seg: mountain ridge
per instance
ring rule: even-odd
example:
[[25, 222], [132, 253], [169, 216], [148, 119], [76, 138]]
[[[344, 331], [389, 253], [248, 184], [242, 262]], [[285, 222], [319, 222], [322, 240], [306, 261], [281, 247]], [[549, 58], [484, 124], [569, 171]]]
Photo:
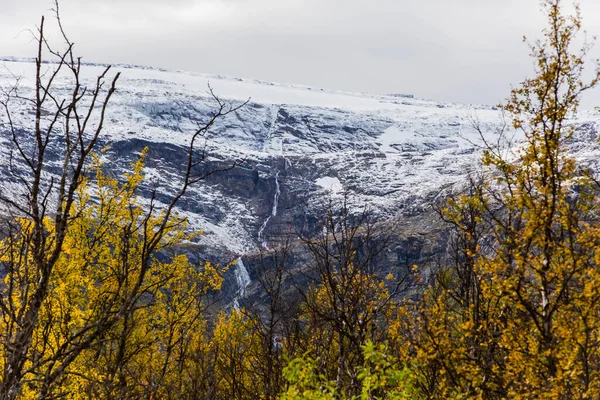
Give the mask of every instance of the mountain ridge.
[[[145, 172], [147, 181], [140, 194], [140, 202], [147, 202], [153, 188], [157, 188], [159, 201], [174, 191], [181, 176], [181, 161], [194, 128], [208, 119], [215, 104], [208, 90], [208, 84], [220, 98], [238, 105], [250, 99], [244, 107], [215, 124], [206, 139], [206, 169], [223, 167], [243, 158], [243, 165], [211, 176], [204, 182], [190, 189], [176, 210], [190, 221], [190, 229], [205, 231], [198, 243], [204, 255], [230, 260], [266, 249], [282, 227], [316, 227], [323, 198], [349, 192], [356, 209], [368, 208], [388, 219], [400, 219], [425, 213], [440, 195], [462, 185], [469, 174], [480, 170], [481, 136], [493, 142], [501, 129], [512, 135], [496, 107], [445, 103], [395, 95], [380, 95], [316, 89], [298, 85], [280, 84], [211, 75], [132, 66], [113, 66], [111, 73], [122, 73], [107, 112], [106, 124], [99, 141], [109, 149], [101, 156], [115, 176], [123, 175], [145, 147], [149, 148]], [[585, 165], [599, 171], [598, 116], [591, 112], [583, 112], [575, 122], [578, 128], [570, 147], [574, 155]], [[19, 89], [25, 96], [32, 94], [33, 65], [31, 61], [3, 57], [0, 72], [0, 86], [5, 89], [14, 84], [15, 76], [23, 76]], [[5, 116], [0, 117], [0, 177], [7, 177], [10, 146]], [[25, 130], [31, 123], [31, 116], [26, 106], [19, 103], [12, 109], [15, 125]], [[83, 64], [82, 81], [88, 84], [106, 67], [102, 64]], [[58, 76], [54, 89], [59, 97], [69, 95], [70, 81], [65, 74]], [[19, 193], [14, 183], [0, 178], [0, 190]], [[238, 281], [247, 284], [246, 274], [238, 271]]]

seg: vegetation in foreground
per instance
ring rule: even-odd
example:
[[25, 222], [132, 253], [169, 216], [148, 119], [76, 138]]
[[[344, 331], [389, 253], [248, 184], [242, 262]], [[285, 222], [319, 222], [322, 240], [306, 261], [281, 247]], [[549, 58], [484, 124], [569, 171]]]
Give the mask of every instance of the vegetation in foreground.
[[[231, 309], [209, 318], [207, 296], [221, 287], [224, 268], [210, 264], [192, 265], [183, 253], [169, 257], [181, 243], [194, 237], [172, 210], [188, 188], [208, 176], [200, 172], [204, 155], [197, 145], [216, 120], [237, 109], [215, 97], [217, 107], [211, 119], [194, 133], [180, 187], [167, 206], [141, 205], [136, 196], [143, 177], [145, 153], [120, 182], [104, 174], [96, 144], [119, 74], [105, 87], [106, 70], [92, 90], [79, 84], [81, 65], [65, 35], [66, 51], [54, 52], [44, 37], [44, 19], [39, 30], [35, 97], [23, 100], [15, 89], [5, 92], [2, 100], [14, 151], [10, 173], [24, 185], [23, 201], [1, 197], [7, 213], [0, 248], [3, 281], [0, 287], [0, 398], [145, 399], [532, 399], [600, 399], [600, 185], [594, 175], [577, 164], [566, 152], [581, 94], [598, 83], [598, 70], [585, 82], [582, 68], [589, 45], [576, 52], [571, 49], [582, 22], [577, 8], [573, 16], [564, 15], [560, 0], [543, 1], [549, 24], [542, 40], [530, 46], [537, 74], [513, 90], [502, 111], [525, 140], [519, 148], [486, 145], [482, 160], [485, 172], [473, 178], [469, 190], [448, 199], [439, 212], [453, 232], [448, 256], [427, 283], [420, 281], [419, 265], [403, 277], [380, 277], [370, 263], [383, 249], [382, 228], [365, 215], [351, 215], [343, 203], [325, 209], [322, 234], [302, 239], [312, 261], [307, 273], [314, 283], [307, 289], [295, 288], [298, 305], [287, 302], [289, 248], [285, 245], [263, 255], [269, 266], [260, 272], [259, 282], [267, 298], [262, 308]], [[72, 97], [56, 98], [52, 86], [58, 73], [43, 73], [43, 56], [48, 53], [58, 59], [55, 71], [67, 71], [73, 79]], [[33, 105], [36, 117], [27, 134], [13, 125], [10, 115], [15, 101]], [[52, 140], [62, 143], [62, 175], [48, 182], [47, 147]], [[418, 293], [409, 297], [398, 292], [416, 280]]]

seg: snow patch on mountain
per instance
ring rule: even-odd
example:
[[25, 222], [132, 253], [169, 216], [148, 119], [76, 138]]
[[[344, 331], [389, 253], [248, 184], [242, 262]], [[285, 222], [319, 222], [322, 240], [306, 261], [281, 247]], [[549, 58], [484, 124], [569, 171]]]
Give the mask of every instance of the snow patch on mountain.
[[[356, 93], [179, 71], [170, 71], [123, 65], [112, 69], [109, 74], [122, 73], [108, 110], [101, 140], [109, 149], [105, 156], [110, 160], [112, 174], [118, 175], [126, 172], [141, 146], [151, 146], [157, 159], [150, 157], [147, 164], [148, 194], [155, 187], [163, 199], [175, 192], [180, 178], [182, 157], [195, 129], [211, 115], [216, 103], [207, 92], [209, 83], [216, 94], [236, 105], [250, 99], [247, 105], [214, 125], [203, 144], [208, 162], [223, 165], [232, 160], [246, 160], [243, 165], [191, 189], [178, 206], [178, 213], [189, 220], [189, 229], [202, 230], [201, 244], [226, 248], [239, 256], [266, 246], [270, 229], [275, 229], [277, 221], [292, 221], [301, 204], [303, 212], [317, 213], [316, 203], [327, 190], [349, 192], [357, 206], [365, 205], [389, 216], [419, 212], [442, 190], [464, 180], [468, 174], [478, 170], [483, 140], [494, 142], [507, 125], [494, 107], [434, 102], [406, 96]], [[597, 141], [598, 114], [582, 112], [578, 131], [570, 145], [574, 155], [588, 165], [598, 167], [600, 151]], [[35, 64], [28, 60], [4, 58], [0, 66], [0, 88], [7, 89], [14, 85], [16, 76], [24, 77], [19, 83], [19, 95], [33, 95]], [[7, 136], [7, 117], [0, 113], [0, 177], [7, 175], [11, 146]], [[30, 107], [25, 101], [11, 105], [13, 122], [25, 132], [34, 123]], [[54, 85], [57, 100], [70, 97], [71, 84], [66, 70], [60, 73]], [[106, 66], [85, 64], [82, 69], [82, 84], [91, 87]], [[0, 179], [2, 192], [19, 193], [18, 183]], [[43, 68], [50, 72], [56, 65], [44, 64]]]
[[315, 184], [332, 193], [332, 194], [336, 194], [343, 191], [343, 185], [337, 177], [326, 177], [328, 176], [319, 178], [315, 181]]

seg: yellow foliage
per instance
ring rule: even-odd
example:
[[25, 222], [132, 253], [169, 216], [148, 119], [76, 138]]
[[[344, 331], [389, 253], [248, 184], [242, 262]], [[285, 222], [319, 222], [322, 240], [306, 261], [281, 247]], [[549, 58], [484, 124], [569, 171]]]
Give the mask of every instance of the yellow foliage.
[[215, 374], [218, 378], [217, 392], [221, 398], [249, 399], [260, 399], [266, 394], [261, 392], [262, 388], [256, 374], [261, 362], [260, 354], [261, 342], [254, 327], [254, 322], [244, 315], [244, 310], [238, 311], [234, 309], [229, 315], [224, 312], [219, 313], [218, 319], [210, 345], [214, 356], [214, 364]]
[[[437, 284], [425, 293], [420, 304], [413, 308], [420, 317], [414, 322], [399, 320], [400, 331], [409, 332], [411, 340], [407, 352], [414, 352], [423, 377], [420, 387], [431, 397], [439, 398], [592, 399], [600, 397], [600, 358], [598, 336], [600, 325], [600, 279], [599, 272], [600, 226], [599, 211], [600, 197], [596, 186], [568, 154], [566, 145], [576, 129], [567, 120], [576, 114], [581, 92], [598, 84], [598, 72], [590, 82], [582, 82], [585, 48], [577, 55], [569, 50], [580, 27], [579, 11], [573, 17], [563, 16], [559, 0], [543, 1], [549, 21], [544, 41], [532, 45], [532, 54], [537, 62], [537, 76], [524, 82], [514, 90], [503, 109], [512, 119], [514, 129], [522, 131], [525, 140], [515, 158], [509, 161], [498, 149], [490, 148], [483, 154], [483, 163], [489, 168], [483, 184], [471, 193], [449, 201], [443, 217], [456, 228], [462, 251], [458, 257], [458, 273], [440, 272]], [[488, 224], [486, 248], [482, 249], [482, 223]]]
[[[58, 374], [57, 382], [50, 392], [69, 398], [128, 398], [139, 397], [168, 398], [185, 391], [191, 377], [183, 373], [193, 362], [188, 355], [204, 345], [205, 327], [203, 297], [207, 292], [221, 287], [223, 269], [207, 264], [198, 267], [190, 264], [186, 256], [157, 257], [158, 252], [167, 252], [175, 245], [196, 235], [185, 233], [186, 221], [172, 216], [165, 224], [165, 212], [146, 213], [137, 199], [137, 189], [143, 178], [144, 154], [132, 167], [123, 184], [103, 173], [101, 164], [95, 160], [95, 181], [83, 181], [79, 188], [77, 201], [64, 243], [64, 249], [52, 272], [48, 293], [39, 313], [39, 322], [35, 328], [22, 394], [22, 398], [36, 398], [42, 389], [45, 375]], [[26, 219], [19, 219], [20, 233], [16, 244], [14, 236], [0, 242], [0, 250], [5, 263], [18, 257], [17, 251], [27, 247], [31, 223]], [[11, 287], [8, 276], [2, 295], [16, 305], [27, 296], [28, 284]], [[27, 260], [19, 260], [17, 272], [22, 282], [37, 279]], [[159, 243], [152, 254], [147, 254], [149, 241], [164, 223], [165, 228]], [[44, 223], [52, 241], [53, 222], [48, 217]], [[0, 322], [0, 330], [11, 329], [3, 318]]]

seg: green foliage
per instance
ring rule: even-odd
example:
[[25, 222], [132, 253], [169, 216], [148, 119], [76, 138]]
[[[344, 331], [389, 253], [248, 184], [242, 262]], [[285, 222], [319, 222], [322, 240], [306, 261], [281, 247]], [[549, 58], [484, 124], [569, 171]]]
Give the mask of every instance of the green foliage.
[[[417, 393], [413, 386], [413, 371], [406, 366], [400, 367], [396, 359], [389, 353], [389, 349], [384, 345], [376, 345], [369, 340], [362, 348], [364, 360], [364, 364], [360, 369], [358, 377], [361, 388], [360, 394], [352, 397], [353, 400], [392, 400], [413, 399], [417, 398]], [[337, 391], [335, 381], [330, 381], [322, 374], [318, 373], [317, 361], [306, 355], [292, 360], [284, 369], [284, 376], [290, 385], [281, 398], [285, 400], [299, 399], [308, 400], [325, 400], [343, 398], [344, 394]]]
[[359, 375], [359, 379], [362, 383], [361, 400], [380, 399], [396, 400], [407, 399], [416, 399], [417, 393], [413, 386], [414, 372], [407, 366], [400, 368], [396, 359], [390, 354], [389, 350], [384, 344], [376, 345], [369, 341], [362, 347], [365, 361], [365, 365]]
[[293, 360], [284, 368], [283, 372], [284, 378], [288, 381], [289, 386], [282, 396], [281, 400], [291, 400], [295, 399], [304, 400], [333, 400], [337, 398], [335, 392], [335, 382], [327, 380], [325, 376], [317, 373], [316, 361], [308, 355]]

